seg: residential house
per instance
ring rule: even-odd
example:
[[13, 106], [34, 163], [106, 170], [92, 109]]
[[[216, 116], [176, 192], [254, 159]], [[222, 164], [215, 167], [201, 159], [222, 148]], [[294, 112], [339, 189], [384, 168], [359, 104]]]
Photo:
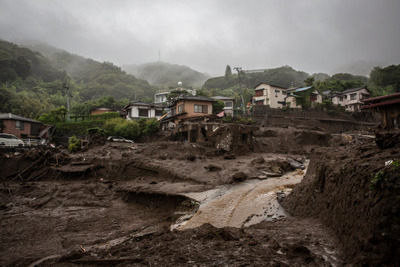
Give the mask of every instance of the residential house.
[[371, 96], [371, 92], [369, 90], [364, 87], [359, 87], [361, 88], [355, 88], [344, 90], [346, 91], [338, 92], [336, 91], [332, 93], [332, 103], [336, 105], [340, 105], [345, 107], [346, 111], [354, 112], [356, 111], [360, 111], [362, 104], [363, 106], [363, 101], [361, 101], [368, 98]]
[[301, 104], [299, 100], [301, 98], [306, 94], [310, 97], [309, 98], [312, 106], [313, 104], [314, 103], [322, 103], [322, 96], [319, 92], [318, 90], [311, 86], [307, 87], [300, 88], [298, 87], [294, 88], [290, 88], [286, 90], [287, 95], [285, 98], [285, 104], [287, 107], [294, 108], [302, 108]]
[[157, 92], [155, 95], [155, 103], [157, 104], [166, 103], [167, 101], [167, 95], [171, 92], [167, 91], [160, 91], [162, 92]]
[[212, 104], [216, 101], [208, 97], [198, 96], [190, 96], [186, 95], [179, 98], [172, 103], [169, 107], [171, 111], [170, 116], [164, 120], [167, 121], [173, 121], [176, 125], [180, 121], [189, 118], [204, 116], [208, 116], [213, 114], [213, 108]]
[[230, 115], [233, 116], [234, 114], [234, 103], [235, 99], [233, 98], [221, 96], [214, 96], [213, 99], [220, 100], [224, 102], [224, 108], [223, 110], [226, 115]]
[[127, 105], [124, 109], [127, 113], [126, 118], [129, 120], [143, 118], [155, 118], [159, 119], [163, 116], [163, 112], [164, 108], [162, 105], [153, 103], [148, 103], [137, 101], [139, 102], [134, 102]]
[[22, 139], [35, 138], [33, 139], [42, 138], [44, 139], [49, 137], [50, 131], [53, 127], [49, 125], [46, 125], [32, 119], [27, 118], [9, 113], [0, 114], [0, 132], [5, 133], [12, 134]]
[[[171, 91], [160, 91], [155, 94], [155, 103], [159, 104], [168, 102], [167, 101], [167, 97], [170, 92]], [[196, 95], [196, 90], [192, 89], [188, 89], [181, 87], [179, 87], [174, 90], [184, 90], [188, 92], [190, 94], [194, 96]]]
[[255, 90], [255, 94], [253, 97], [253, 104], [256, 105], [267, 105], [272, 108], [280, 108], [284, 107], [285, 103], [286, 92], [286, 88], [274, 85], [264, 83], [260, 83], [254, 88]]
[[363, 99], [362, 102], [365, 104], [360, 108], [363, 110], [370, 110], [375, 111], [381, 113], [381, 125], [382, 129], [398, 129], [400, 126], [400, 93], [397, 93], [389, 95], [372, 98]]
[[102, 108], [97, 108], [90, 111], [90, 113], [91, 115], [96, 114], [100, 114], [114, 112], [119, 112], [119, 111], [115, 109], [111, 109], [104, 107], [100, 107]]

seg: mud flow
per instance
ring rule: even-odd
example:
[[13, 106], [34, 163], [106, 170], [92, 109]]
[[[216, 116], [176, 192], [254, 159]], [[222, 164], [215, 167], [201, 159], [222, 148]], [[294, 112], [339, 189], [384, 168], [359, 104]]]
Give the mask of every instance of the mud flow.
[[[391, 133], [389, 141], [382, 133], [376, 143], [374, 133], [363, 131], [340, 133], [322, 128], [329, 125], [326, 118], [322, 123], [312, 127], [274, 126], [247, 129], [242, 146], [234, 143], [235, 138], [230, 139], [232, 127], [206, 134], [191, 129], [191, 142], [165, 140], [152, 143], [119, 143], [103, 142], [73, 154], [61, 149], [5, 152], [0, 155], [0, 258], [3, 266], [152, 266], [336, 266], [368, 264], [392, 266], [398, 257], [398, 209], [399, 169], [396, 164], [400, 158], [397, 135]], [[184, 132], [178, 132], [173, 138], [184, 137]], [[234, 130], [243, 133], [242, 126]], [[195, 139], [208, 138], [203, 143]], [[224, 144], [222, 149], [218, 140], [223, 140]], [[347, 131], [352, 124], [346, 123]]]

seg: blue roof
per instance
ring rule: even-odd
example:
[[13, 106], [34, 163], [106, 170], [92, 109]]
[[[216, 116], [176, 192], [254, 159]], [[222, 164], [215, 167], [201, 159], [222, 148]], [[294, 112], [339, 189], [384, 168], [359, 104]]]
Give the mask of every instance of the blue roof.
[[307, 87], [299, 88], [295, 90], [293, 91], [295, 92], [299, 92], [307, 90], [313, 87], [311, 86]]

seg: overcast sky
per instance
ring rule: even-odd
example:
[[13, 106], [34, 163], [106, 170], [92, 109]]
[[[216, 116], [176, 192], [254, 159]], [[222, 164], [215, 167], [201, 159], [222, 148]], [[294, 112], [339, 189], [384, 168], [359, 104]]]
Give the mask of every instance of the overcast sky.
[[273, 68], [288, 65], [311, 74], [317, 72], [325, 72], [331, 75], [338, 72], [347, 72], [368, 74], [372, 66], [381, 65], [400, 64], [400, 0], [223, 0], [0, 0], [0, 38], [9, 41], [19, 41], [29, 39], [40, 40], [69, 52], [100, 61], [110, 61], [117, 65], [137, 64], [157, 61], [161, 50], [161, 61], [186, 65], [196, 70], [214, 75], [223, 75], [227, 64], [245, 69]]

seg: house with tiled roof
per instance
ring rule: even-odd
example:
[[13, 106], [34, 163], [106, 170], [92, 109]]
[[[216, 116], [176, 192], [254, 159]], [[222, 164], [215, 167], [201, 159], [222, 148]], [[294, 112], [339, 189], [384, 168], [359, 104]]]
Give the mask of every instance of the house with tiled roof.
[[141, 102], [142, 101], [137, 101], [131, 103], [126, 106], [125, 106], [124, 110], [126, 113], [126, 117], [128, 120], [144, 118], [155, 118], [160, 119], [163, 115], [164, 106], [160, 104]]
[[50, 133], [49, 131], [53, 128], [52, 126], [43, 124], [40, 122], [34, 120], [10, 113], [0, 114], [0, 132], [5, 133], [12, 134], [20, 138], [26, 139], [31, 138], [48, 138]]
[[281, 108], [285, 106], [286, 88], [275, 85], [265, 83], [261, 83], [254, 87], [255, 92], [252, 100], [254, 105], [266, 105], [270, 107], [271, 108]]
[[176, 124], [180, 121], [190, 118], [197, 117], [209, 116], [213, 114], [213, 104], [216, 100], [207, 97], [201, 96], [194, 96], [184, 95], [175, 100], [169, 107], [170, 109], [170, 115], [164, 120], [172, 121]]
[[359, 111], [360, 111], [361, 107], [363, 104], [362, 100], [369, 98], [371, 96], [371, 92], [365, 87], [361, 87], [357, 88], [353, 88], [340, 92], [335, 91], [332, 95], [332, 103], [336, 105], [340, 105], [345, 107], [346, 111], [354, 112]]

